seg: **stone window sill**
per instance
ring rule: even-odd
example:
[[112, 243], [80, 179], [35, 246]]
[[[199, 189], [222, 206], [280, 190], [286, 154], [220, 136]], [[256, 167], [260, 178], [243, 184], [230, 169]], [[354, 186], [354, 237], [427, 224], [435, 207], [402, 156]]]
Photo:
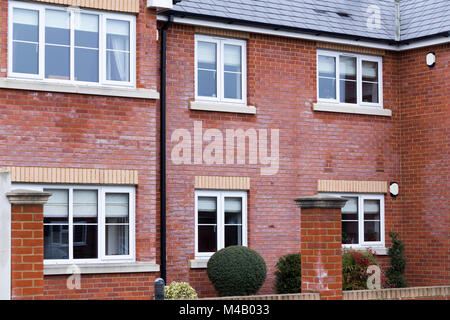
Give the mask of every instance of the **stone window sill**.
[[120, 262], [122, 263], [104, 263], [82, 264], [66, 264], [50, 265], [48, 264], [44, 265], [44, 275], [62, 275], [73, 274], [74, 269], [74, 265], [80, 269], [80, 274], [94, 274], [117, 273], [140, 273], [159, 272], [160, 270], [159, 265], [152, 262], [132, 262], [126, 263]]
[[197, 258], [189, 261], [189, 267], [192, 269], [205, 269], [207, 268], [207, 264], [209, 260], [209, 257], [204, 257], [206, 258]]
[[140, 88], [113, 87], [109, 86], [82, 85], [74, 84], [65, 84], [53, 83], [36, 80], [24, 80], [18, 79], [4, 78], [0, 80], [0, 88], [5, 89], [27, 90], [36, 91], [79, 94], [94, 95], [118, 97], [145, 99], [159, 99], [159, 94], [156, 90]]
[[236, 113], [251, 114], [256, 114], [256, 108], [253, 106], [248, 106], [244, 104], [224, 103], [212, 101], [190, 101], [190, 109], [193, 110], [207, 111], [220, 112]]
[[370, 247], [356, 246], [354, 247], [344, 247], [341, 249], [350, 249], [360, 251], [368, 251], [369, 249], [376, 255], [387, 255], [388, 249], [389, 248], [383, 247]]
[[339, 113], [346, 113], [357, 114], [370, 115], [391, 117], [393, 112], [389, 109], [384, 109], [380, 107], [369, 107], [363, 106], [333, 103], [327, 103], [319, 102], [313, 104], [313, 110], [316, 111], [332, 112]]

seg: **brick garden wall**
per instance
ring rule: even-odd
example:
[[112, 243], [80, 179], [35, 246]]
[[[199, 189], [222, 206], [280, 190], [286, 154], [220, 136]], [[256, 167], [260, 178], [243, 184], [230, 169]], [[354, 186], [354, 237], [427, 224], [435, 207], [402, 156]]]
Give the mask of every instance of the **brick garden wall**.
[[[399, 135], [398, 58], [396, 54], [388, 53], [383, 57], [384, 107], [392, 110], [393, 117], [385, 117], [317, 112], [312, 112], [312, 104], [316, 99], [316, 48], [314, 42], [252, 34], [247, 41], [247, 79], [248, 104], [256, 107], [257, 115], [195, 111], [189, 110], [189, 102], [194, 100], [194, 27], [175, 25], [170, 26], [168, 34], [168, 185], [167, 215], [168, 219], [168, 281], [189, 281], [202, 296], [215, 295], [204, 270], [189, 269], [189, 260], [194, 258], [194, 176], [199, 175], [243, 176], [251, 178], [251, 186], [248, 195], [248, 245], [263, 256], [268, 267], [268, 278], [259, 294], [273, 293], [275, 265], [281, 255], [300, 251], [300, 212], [292, 199], [317, 193], [317, 179], [372, 180], [394, 181], [400, 179]], [[171, 161], [171, 149], [179, 141], [169, 142], [173, 131], [180, 128], [186, 129], [193, 135], [194, 121], [202, 121], [203, 130], [216, 127], [225, 137], [225, 129], [280, 129], [280, 167], [277, 175], [271, 176], [260, 176], [260, 166], [248, 165], [248, 158], [245, 165], [174, 165]], [[400, 209], [399, 200], [386, 195], [386, 231], [399, 229]]]

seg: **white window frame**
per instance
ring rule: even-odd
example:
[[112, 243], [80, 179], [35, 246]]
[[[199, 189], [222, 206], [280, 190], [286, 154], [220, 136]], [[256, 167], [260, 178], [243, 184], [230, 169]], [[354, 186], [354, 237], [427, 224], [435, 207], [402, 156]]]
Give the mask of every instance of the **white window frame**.
[[[323, 193], [330, 196], [351, 197], [358, 197], [358, 244], [342, 244], [342, 248], [351, 248], [356, 249], [360, 248], [385, 247], [385, 205], [384, 194], [374, 194], [352, 193]], [[364, 200], [380, 200], [380, 241], [364, 241], [364, 209], [363, 211]]]
[[215, 252], [198, 252], [198, 197], [215, 197], [217, 200], [217, 251], [225, 247], [225, 225], [224, 202], [224, 198], [229, 197], [238, 197], [242, 198], [242, 246], [248, 246], [247, 231], [247, 192], [243, 191], [234, 191], [212, 190], [196, 190], [195, 193], [195, 258], [203, 259], [211, 257]]
[[[372, 107], [383, 108], [383, 90], [382, 69], [383, 69], [381, 56], [375, 56], [336, 51], [324, 50], [317, 50], [316, 61], [316, 73], [317, 101], [319, 102], [332, 103], [344, 106], [355, 106]], [[357, 70], [356, 80], [357, 84], [357, 104], [340, 102], [340, 81], [339, 77], [340, 73], [339, 64], [339, 56], [343, 56], [356, 58], [357, 62], [356, 64]], [[336, 99], [328, 99], [320, 98], [319, 93], [319, 56], [335, 57], [336, 83]], [[378, 103], [362, 102], [362, 61], [370, 61], [378, 63]]]
[[[205, 101], [227, 103], [241, 104], [246, 105], [247, 101], [247, 62], [246, 41], [237, 39], [219, 37], [196, 34], [195, 37], [195, 101]], [[217, 97], [198, 96], [198, 41], [205, 42], [216, 43], [217, 48], [216, 53], [217, 70], [216, 83]], [[224, 97], [224, 58], [223, 60], [224, 46], [227, 44], [241, 46], [241, 89], [242, 99], [232, 99]]]
[[[135, 204], [136, 198], [135, 191], [135, 187], [127, 186], [112, 186], [90, 185], [75, 185], [53, 184], [33, 185], [35, 184], [13, 184], [13, 187], [19, 189], [27, 189], [39, 191], [55, 189], [62, 190], [68, 190], [69, 222], [68, 226], [69, 242], [69, 259], [44, 259], [44, 265], [73, 264], [111, 263], [128, 262], [135, 262], [135, 237], [136, 230], [135, 227], [136, 222], [135, 217]], [[98, 194], [98, 218], [97, 259], [73, 259], [73, 189], [78, 190], [96, 190]], [[105, 226], [105, 193], [129, 193], [129, 255], [106, 255], [105, 252], [106, 247], [105, 238], [106, 227]]]
[[[79, 8], [50, 5], [16, 1], [9, 1], [8, 44], [8, 78], [27, 79], [39, 80], [46, 83], [64, 84], [68, 84], [97, 87], [102, 86], [136, 87], [136, 17], [131, 15], [94, 10], [79, 9]], [[45, 9], [59, 11], [70, 12], [70, 80], [52, 79], [45, 78]], [[16, 8], [34, 10], [39, 12], [39, 67], [38, 75], [13, 72], [13, 9]], [[75, 70], [75, 60], [74, 56], [75, 46], [74, 30], [75, 13], [80, 13], [93, 14], [99, 16], [99, 82], [78, 81], [74, 80]], [[106, 80], [106, 19], [113, 19], [126, 21], [130, 22], [130, 82]]]

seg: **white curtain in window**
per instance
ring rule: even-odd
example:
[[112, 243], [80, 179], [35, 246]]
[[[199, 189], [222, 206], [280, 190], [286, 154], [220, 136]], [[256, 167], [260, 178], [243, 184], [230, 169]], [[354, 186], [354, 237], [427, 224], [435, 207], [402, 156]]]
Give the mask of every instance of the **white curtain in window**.
[[[109, 80], [128, 81], [129, 71], [129, 54], [130, 31], [129, 21], [107, 20], [107, 31], [109, 40], [107, 42], [107, 47], [111, 56], [109, 65], [107, 67], [107, 79]], [[118, 74], [112, 74], [115, 70]]]
[[377, 73], [377, 62], [365, 61], [363, 61], [362, 68], [362, 76], [365, 78], [373, 78], [375, 81], [378, 76]]
[[320, 73], [329, 74], [335, 74], [335, 57], [319, 56], [319, 71]]

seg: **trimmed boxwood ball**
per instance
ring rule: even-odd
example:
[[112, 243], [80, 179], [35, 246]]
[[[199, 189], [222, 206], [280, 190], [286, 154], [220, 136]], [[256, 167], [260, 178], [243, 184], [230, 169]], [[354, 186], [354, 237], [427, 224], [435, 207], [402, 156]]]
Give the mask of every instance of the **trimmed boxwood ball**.
[[264, 283], [266, 278], [267, 268], [264, 260], [256, 251], [244, 246], [231, 246], [220, 250], [213, 254], [209, 260], [207, 266], [207, 275], [220, 296], [234, 296], [251, 295], [256, 294]]

